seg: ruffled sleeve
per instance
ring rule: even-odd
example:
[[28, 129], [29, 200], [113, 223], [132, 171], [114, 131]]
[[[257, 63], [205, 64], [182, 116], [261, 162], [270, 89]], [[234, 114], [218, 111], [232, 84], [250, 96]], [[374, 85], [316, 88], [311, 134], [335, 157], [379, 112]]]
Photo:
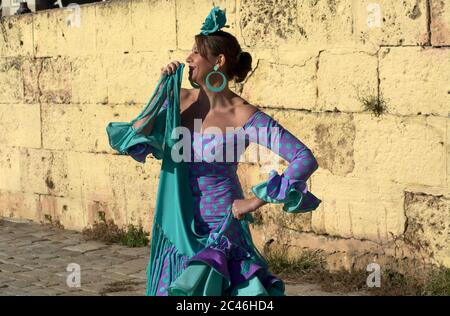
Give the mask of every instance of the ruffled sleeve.
[[267, 180], [252, 187], [252, 192], [259, 198], [269, 203], [278, 203], [283, 204], [283, 210], [291, 213], [306, 212], [315, 210], [322, 201], [308, 191], [307, 180], [318, 168], [318, 163], [310, 149], [292, 134], [281, 126], [278, 122], [264, 112], [258, 111], [246, 125], [246, 131], [250, 127], [254, 128], [255, 133], [248, 133], [251, 142], [255, 142], [267, 148], [276, 153], [281, 157], [289, 162], [288, 166], [281, 175], [275, 170], [271, 171]]
[[156, 118], [155, 124], [153, 129], [150, 135], [138, 134], [145, 140], [134, 145], [129, 148], [127, 154], [137, 161], [141, 163], [145, 163], [148, 156], [150, 154], [155, 158], [160, 160], [163, 156], [163, 139], [164, 135], [165, 111], [167, 111], [168, 99], [166, 99], [161, 108]]
[[142, 143], [138, 144], [131, 147], [130, 148], [128, 152], [131, 157], [137, 161], [141, 163], [145, 163], [146, 161], [146, 157], [150, 154], [154, 155], [154, 147], [150, 145]]

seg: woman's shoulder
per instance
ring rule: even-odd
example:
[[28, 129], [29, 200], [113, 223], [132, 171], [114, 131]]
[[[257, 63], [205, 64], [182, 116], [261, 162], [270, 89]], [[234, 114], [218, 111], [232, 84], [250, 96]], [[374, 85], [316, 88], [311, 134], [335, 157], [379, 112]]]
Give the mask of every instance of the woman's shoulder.
[[239, 97], [239, 99], [235, 107], [235, 111], [237, 115], [237, 116], [246, 118], [245, 117], [249, 118], [251, 116], [256, 112], [260, 111], [260, 109], [246, 100], [241, 97]]
[[261, 109], [254, 105], [250, 104], [246, 104], [241, 106], [240, 106], [236, 113], [240, 118], [241, 122], [240, 126], [245, 126], [246, 128], [251, 127], [264, 127], [271, 128], [273, 127], [282, 128], [282, 126], [275, 117], [265, 112]]
[[241, 121], [239, 125], [242, 126], [251, 126], [253, 122], [257, 121], [259, 116], [265, 116], [265, 112], [264, 112], [256, 106], [246, 101], [236, 107], [236, 116], [240, 118]]
[[194, 89], [191, 89], [181, 88], [180, 95], [180, 99], [187, 99], [192, 97], [194, 92], [195, 92]]
[[181, 112], [182, 112], [188, 108], [196, 99], [196, 95], [197, 91], [194, 91], [197, 89], [191, 89], [181, 88], [180, 95], [180, 108]]

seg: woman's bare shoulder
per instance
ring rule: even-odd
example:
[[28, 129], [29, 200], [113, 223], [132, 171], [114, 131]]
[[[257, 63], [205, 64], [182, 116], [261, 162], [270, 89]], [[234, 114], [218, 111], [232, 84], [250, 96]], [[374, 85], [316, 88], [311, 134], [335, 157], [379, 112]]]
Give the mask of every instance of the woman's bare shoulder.
[[236, 108], [236, 113], [238, 117], [242, 119], [243, 122], [247, 122], [250, 117], [256, 112], [260, 111], [260, 109], [256, 106], [249, 103], [248, 101], [244, 100], [243, 100], [242, 104], [241, 104], [237, 107]]
[[180, 109], [182, 112], [188, 108], [195, 100], [195, 94], [198, 92], [194, 90], [196, 89], [191, 89], [181, 88], [180, 95]]
[[192, 96], [192, 93], [194, 89], [191, 89], [181, 88], [180, 95], [180, 99], [186, 99]]

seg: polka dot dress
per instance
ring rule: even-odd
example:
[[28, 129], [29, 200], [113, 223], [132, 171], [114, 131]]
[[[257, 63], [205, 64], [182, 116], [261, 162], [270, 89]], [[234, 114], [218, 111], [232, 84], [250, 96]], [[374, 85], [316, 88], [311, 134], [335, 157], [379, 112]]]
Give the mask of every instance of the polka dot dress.
[[[195, 132], [191, 135], [191, 147], [189, 167], [189, 180], [194, 200], [195, 220], [195, 231], [200, 234], [208, 234], [222, 224], [231, 210], [232, 204], [235, 199], [245, 199], [237, 173], [237, 169], [240, 158], [250, 143], [256, 143], [269, 149], [289, 162], [288, 166], [282, 175], [272, 173], [269, 178], [279, 177], [278, 181], [271, 181], [268, 189], [274, 198], [283, 198], [286, 190], [293, 183], [298, 182], [305, 183], [308, 178], [317, 168], [317, 163], [311, 152], [305, 145], [270, 116], [261, 111], [256, 111], [247, 121], [243, 127], [232, 132], [224, 134], [202, 134]], [[266, 262], [258, 258], [253, 244], [249, 244], [244, 237], [247, 233], [239, 221], [233, 217], [229, 226], [216, 244], [205, 249], [191, 259], [200, 260], [210, 265], [230, 281], [229, 291], [256, 274], [266, 289], [279, 280], [269, 272]], [[157, 295], [167, 295], [167, 289], [169, 284], [174, 281], [169, 279], [171, 264], [165, 260], [159, 282]], [[141, 162], [152, 150], [139, 152]]]

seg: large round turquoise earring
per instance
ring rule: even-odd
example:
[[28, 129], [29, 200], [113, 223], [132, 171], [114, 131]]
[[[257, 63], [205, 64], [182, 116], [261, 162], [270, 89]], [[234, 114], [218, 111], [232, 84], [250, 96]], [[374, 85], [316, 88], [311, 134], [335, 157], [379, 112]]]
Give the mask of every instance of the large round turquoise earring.
[[[217, 65], [215, 65], [213, 71], [209, 72], [205, 80], [207, 88], [212, 91], [214, 92], [218, 92], [222, 91], [225, 87], [227, 83], [227, 80], [225, 76], [222, 72], [218, 71], [219, 66]], [[222, 76], [223, 82], [221, 86], [217, 87], [217, 88], [212, 86], [209, 82], [209, 78], [212, 74], [216, 74], [215, 73], [219, 74]]]

